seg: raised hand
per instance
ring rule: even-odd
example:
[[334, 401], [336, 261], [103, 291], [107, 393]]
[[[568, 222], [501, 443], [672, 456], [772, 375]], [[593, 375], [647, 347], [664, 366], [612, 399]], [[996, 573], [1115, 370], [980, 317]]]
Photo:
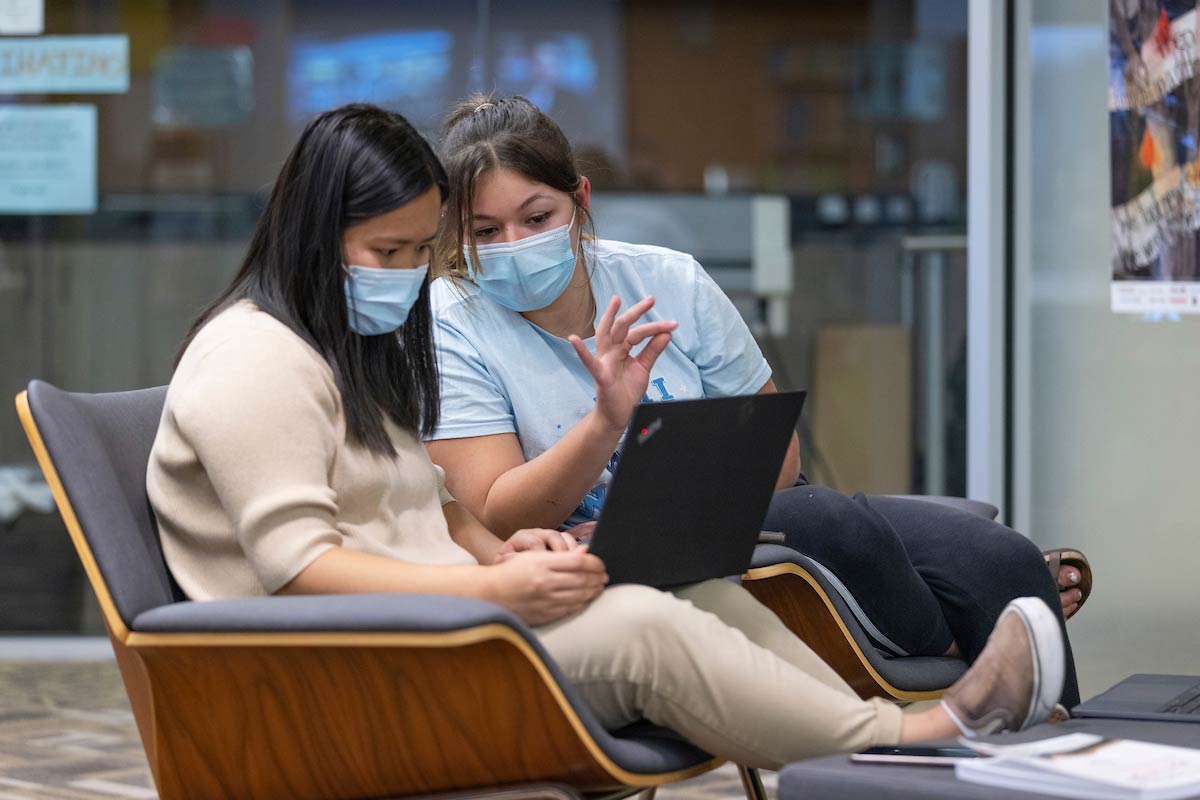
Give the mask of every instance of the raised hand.
[[[663, 320], [634, 325], [654, 304], [654, 297], [647, 297], [620, 314], [620, 299], [614, 295], [597, 324], [595, 334], [595, 354], [591, 353], [577, 335], [568, 339], [596, 383], [596, 410], [602, 421], [613, 430], [624, 430], [634, 407], [643, 399], [653, 365], [670, 342], [671, 332], [678, 326], [677, 322]], [[632, 356], [632, 350], [645, 340], [649, 340], [637, 356]]]

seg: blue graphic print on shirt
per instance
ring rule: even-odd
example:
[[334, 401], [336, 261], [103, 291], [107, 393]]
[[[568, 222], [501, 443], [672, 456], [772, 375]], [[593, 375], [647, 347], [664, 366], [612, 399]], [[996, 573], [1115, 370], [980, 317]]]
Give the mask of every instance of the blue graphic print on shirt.
[[[598, 519], [607, 494], [608, 484], [618, 465], [624, 441], [624, 434], [616, 450], [610, 458], [602, 476], [602, 480], [591, 489], [577, 508], [574, 516], [580, 516], [593, 520]], [[651, 397], [649, 392], [645, 393], [642, 401], [647, 403], [668, 401], [676, 399], [666, 388], [666, 378], [659, 377], [651, 380], [649, 385], [655, 388], [660, 396], [656, 398]]]
[[[607, 492], [607, 483], [597, 483], [589, 492], [576, 510], [576, 514], [593, 520], [599, 517]], [[622, 440], [610, 458], [606, 467], [606, 473], [610, 475], [614, 474], [620, 459], [622, 445], [624, 440], [624, 435]]]
[[669, 401], [675, 399], [674, 395], [670, 394], [666, 388], [665, 383], [665, 378], [660, 377], [650, 381], [650, 384], [656, 388], [661, 395], [657, 400], [650, 397], [648, 393], [644, 394], [643, 402]]

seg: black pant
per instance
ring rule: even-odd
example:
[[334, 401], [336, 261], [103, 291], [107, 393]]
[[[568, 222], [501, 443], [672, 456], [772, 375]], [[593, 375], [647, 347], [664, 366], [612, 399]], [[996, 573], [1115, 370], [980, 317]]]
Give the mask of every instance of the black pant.
[[981, 651], [1004, 606], [1015, 597], [1034, 596], [1044, 599], [1062, 623], [1066, 655], [1066, 678], [1061, 701], [1069, 708], [1079, 702], [1078, 682], [1062, 615], [1057, 584], [1035, 544], [1000, 523], [965, 511], [911, 498], [847, 496], [821, 486], [801, 485], [775, 493], [763, 529], [785, 533], [787, 545], [822, 563], [842, 582], [880, 633], [910, 655], [942, 655], [956, 641], [965, 659], [972, 663]]

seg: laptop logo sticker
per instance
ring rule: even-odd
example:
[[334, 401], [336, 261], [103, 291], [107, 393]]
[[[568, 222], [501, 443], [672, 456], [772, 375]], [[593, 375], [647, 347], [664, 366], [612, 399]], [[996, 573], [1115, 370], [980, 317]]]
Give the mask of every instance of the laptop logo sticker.
[[637, 438], [639, 445], [644, 443], [662, 428], [662, 418], [657, 418], [639, 431]]

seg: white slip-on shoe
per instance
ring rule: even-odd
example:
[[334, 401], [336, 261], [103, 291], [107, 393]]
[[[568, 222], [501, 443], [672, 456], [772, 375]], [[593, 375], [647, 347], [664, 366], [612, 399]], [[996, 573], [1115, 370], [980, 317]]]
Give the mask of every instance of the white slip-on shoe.
[[973, 737], [1008, 730], [1021, 730], [1047, 720], [1061, 695], [1065, 674], [1065, 654], [1061, 630], [1054, 614], [1042, 600], [1033, 596], [1014, 599], [1002, 612], [985, 647], [973, 665], [943, 696], [942, 705], [966, 736]]

